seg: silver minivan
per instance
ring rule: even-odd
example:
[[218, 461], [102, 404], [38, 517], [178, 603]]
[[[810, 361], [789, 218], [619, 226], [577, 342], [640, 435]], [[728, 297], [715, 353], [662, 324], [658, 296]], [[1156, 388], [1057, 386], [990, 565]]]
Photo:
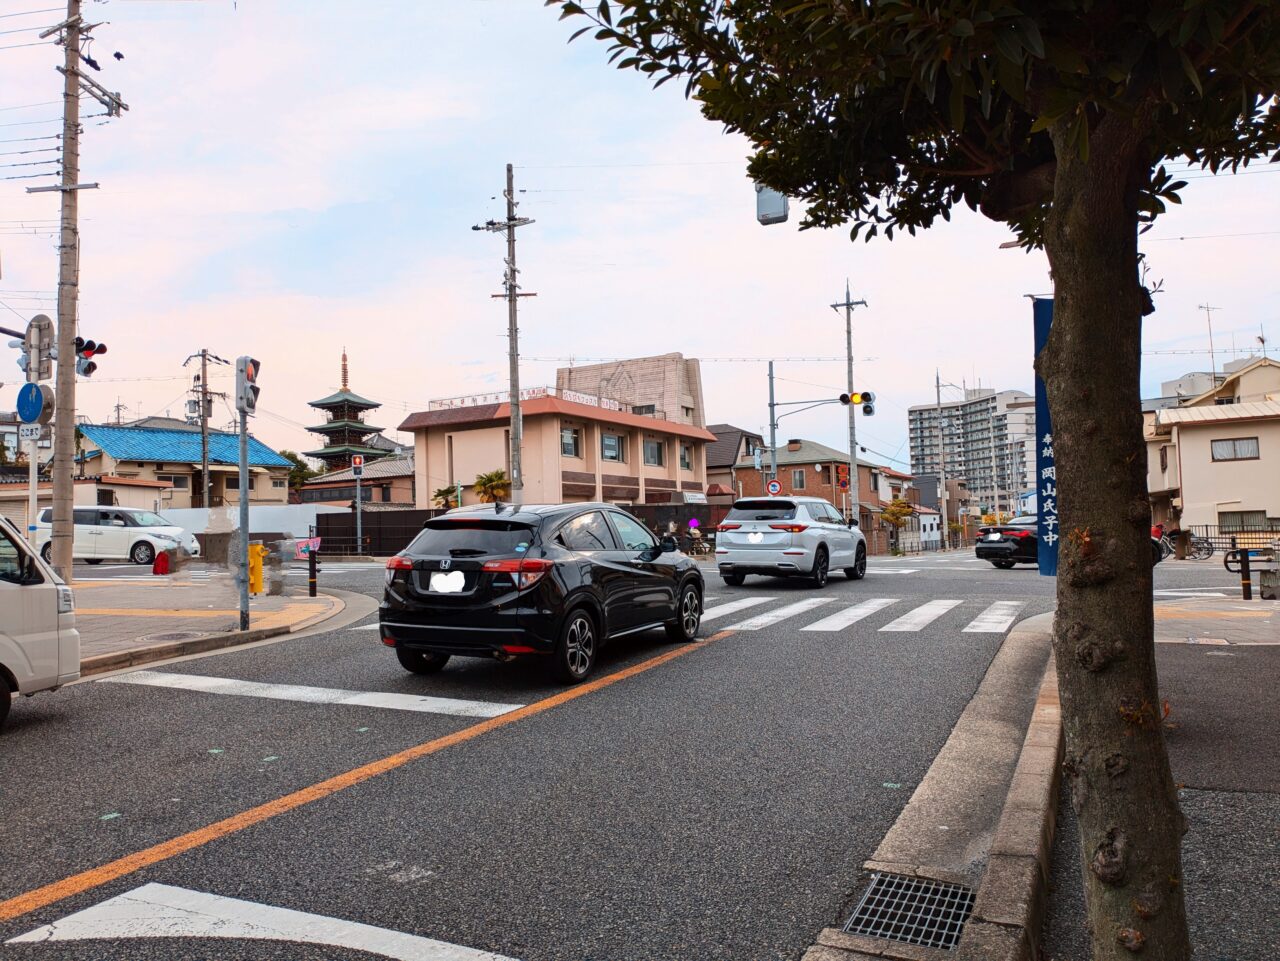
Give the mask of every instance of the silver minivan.
[[0, 726], [7, 716], [14, 694], [30, 695], [40, 691], [52, 690], [77, 679], [80, 671], [80, 638], [76, 628], [72, 591], [23, 539], [16, 528], [0, 515]]
[[866, 572], [867, 556], [865, 539], [855, 520], [847, 523], [833, 505], [821, 498], [802, 496], [769, 496], [737, 500], [717, 529], [716, 562], [722, 579], [731, 586], [741, 585], [749, 574], [809, 577], [818, 588], [826, 585], [830, 570], [842, 570], [849, 579], [862, 579]]

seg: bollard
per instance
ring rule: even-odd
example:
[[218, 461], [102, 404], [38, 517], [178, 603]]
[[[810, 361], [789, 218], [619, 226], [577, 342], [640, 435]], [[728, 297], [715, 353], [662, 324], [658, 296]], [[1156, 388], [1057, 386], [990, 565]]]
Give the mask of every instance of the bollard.
[[308, 593], [309, 597], [317, 597], [317, 577], [319, 572], [318, 561], [318, 551], [313, 547], [308, 552]]
[[1232, 551], [1239, 558], [1242, 595], [1243, 600], [1252, 600], [1252, 585], [1250, 563], [1250, 552], [1248, 548], [1240, 550], [1237, 545], [1237, 538], [1232, 535], [1231, 540]]
[[249, 590], [251, 594], [260, 595], [264, 592], [264, 562], [266, 557], [270, 552], [269, 548], [259, 542], [249, 544]]

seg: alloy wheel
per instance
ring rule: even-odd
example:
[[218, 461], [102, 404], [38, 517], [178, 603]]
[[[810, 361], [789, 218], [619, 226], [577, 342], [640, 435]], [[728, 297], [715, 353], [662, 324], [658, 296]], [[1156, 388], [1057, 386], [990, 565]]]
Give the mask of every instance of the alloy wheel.
[[681, 605], [681, 624], [686, 636], [690, 638], [695, 636], [699, 626], [701, 615], [701, 607], [698, 592], [690, 586], [684, 593]]
[[859, 546], [856, 553], [855, 563], [854, 567], [855, 573], [855, 578], [860, 578], [865, 575], [867, 564], [866, 553], [864, 548]]
[[826, 551], [820, 548], [816, 559], [813, 576], [818, 587], [825, 586], [828, 578], [828, 563]]
[[566, 637], [565, 656], [566, 664], [572, 674], [577, 677], [583, 677], [590, 669], [594, 655], [595, 642], [591, 622], [585, 617], [580, 615], [570, 624]]

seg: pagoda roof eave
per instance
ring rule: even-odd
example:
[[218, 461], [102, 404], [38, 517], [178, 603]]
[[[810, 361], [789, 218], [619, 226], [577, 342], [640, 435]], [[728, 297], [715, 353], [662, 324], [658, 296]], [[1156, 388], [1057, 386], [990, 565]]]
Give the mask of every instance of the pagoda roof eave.
[[349, 406], [369, 410], [381, 407], [380, 403], [368, 400], [347, 390], [342, 390], [316, 401], [309, 402], [309, 406], [322, 409], [332, 407]]
[[363, 421], [341, 420], [336, 420], [306, 429], [311, 432], [322, 433], [328, 433], [346, 429], [364, 433], [380, 433], [385, 429], [383, 428], [367, 424]]

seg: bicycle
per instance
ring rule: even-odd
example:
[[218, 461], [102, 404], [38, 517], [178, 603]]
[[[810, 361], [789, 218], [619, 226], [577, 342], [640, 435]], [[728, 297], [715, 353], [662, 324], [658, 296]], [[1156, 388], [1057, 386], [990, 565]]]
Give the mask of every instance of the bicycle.
[[1212, 557], [1215, 552], [1215, 548], [1211, 540], [1207, 538], [1191, 535], [1187, 557], [1196, 560], [1203, 560]]

